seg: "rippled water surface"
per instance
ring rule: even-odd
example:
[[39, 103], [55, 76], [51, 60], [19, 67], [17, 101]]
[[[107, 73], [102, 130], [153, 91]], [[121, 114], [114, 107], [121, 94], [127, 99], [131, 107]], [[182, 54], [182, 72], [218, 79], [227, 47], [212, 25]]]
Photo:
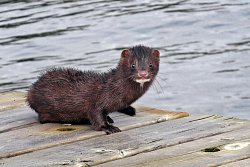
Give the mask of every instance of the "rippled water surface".
[[250, 2], [245, 0], [185, 0], [181, 1], [173, 0], [168, 1], [158, 0], [130, 0], [118, 1], [108, 0], [104, 1], [70, 0], [61, 1], [45, 0], [25, 0], [21, 1], [1, 0], [0, 5], [0, 91], [12, 90], [27, 91], [32, 82], [36, 80], [41, 71], [54, 66], [74, 67], [84, 70], [104, 71], [115, 66], [119, 60], [121, 51], [125, 48], [139, 44], [147, 45], [159, 49], [161, 53], [161, 61], [159, 77], [152, 88], [139, 100], [134, 104], [168, 110], [184, 111], [193, 114], [215, 114], [233, 117], [250, 119]]

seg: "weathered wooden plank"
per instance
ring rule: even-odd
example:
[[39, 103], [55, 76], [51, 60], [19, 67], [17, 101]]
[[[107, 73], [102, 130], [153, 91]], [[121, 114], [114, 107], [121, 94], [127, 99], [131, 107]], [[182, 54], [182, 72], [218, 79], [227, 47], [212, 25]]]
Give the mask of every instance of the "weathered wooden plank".
[[[121, 163], [123, 167], [138, 166], [176, 166], [180, 167], [189, 166], [217, 166], [228, 162], [237, 161], [250, 155], [250, 144], [242, 149], [236, 150], [226, 150], [224, 147], [230, 144], [235, 143], [246, 143], [250, 141], [250, 126], [233, 131], [212, 136], [198, 139], [199, 140], [192, 140], [189, 142], [184, 143], [175, 145], [169, 145], [168, 147], [150, 152], [140, 154], [122, 159], [117, 160], [97, 165], [98, 167], [107, 166], [112, 167], [119, 166]], [[206, 148], [210, 148], [212, 147], [216, 147], [222, 150], [218, 152], [207, 152], [201, 151]]]
[[59, 166], [65, 164], [70, 166], [81, 165], [94, 165], [107, 162], [118, 159], [147, 152], [156, 150], [167, 147], [180, 145], [182, 143], [188, 143], [194, 140], [202, 139], [240, 129], [250, 126], [249, 121], [215, 116], [204, 117], [188, 117], [180, 119], [158, 123], [133, 129], [119, 133], [107, 136], [102, 136], [72, 143], [65, 145], [46, 149], [14, 157], [0, 160], [2, 164], [13, 166], [16, 164], [23, 166], [53, 166], [57, 165]]
[[[96, 137], [101, 135], [105, 135], [105, 132], [100, 132], [94, 131], [90, 125], [78, 125], [70, 126], [58, 124], [44, 124], [42, 125], [37, 122], [35, 112], [30, 109], [26, 106], [27, 107], [15, 108], [17, 109], [3, 111], [0, 114], [0, 119], [4, 119], [1, 123], [2, 127], [2, 133], [0, 133], [0, 144], [3, 149], [0, 150], [0, 158], [9, 157], [18, 155], [43, 149], [54, 147], [56, 146]], [[138, 109], [137, 115], [132, 117], [121, 113], [112, 113], [111, 116], [116, 122], [114, 125], [120, 127], [122, 131], [126, 130], [152, 124], [170, 119], [174, 119], [178, 117], [187, 116], [187, 113], [175, 112], [164, 112], [160, 110], [146, 108], [150, 111], [146, 112], [141, 111], [145, 109], [141, 107], [137, 107]], [[75, 131], [58, 131], [57, 129], [66, 127], [73, 128]], [[156, 112], [156, 114], [152, 113]]]
[[19, 107], [26, 105], [25, 102], [26, 93], [22, 92], [17, 92], [13, 91], [15, 92], [10, 92], [0, 93], [0, 111]]
[[248, 159], [240, 159], [234, 162], [225, 163], [224, 165], [221, 165], [221, 167], [245, 167], [249, 166], [250, 162], [250, 158], [246, 158]]
[[221, 150], [220, 152], [208, 153], [203, 152], [199, 151], [191, 153], [188, 153], [184, 155], [171, 157], [163, 160], [151, 162], [144, 164], [136, 165], [137, 167], [142, 166], [150, 167], [153, 166], [176, 166], [180, 167], [205, 166], [218, 166], [222, 164], [226, 161], [231, 161], [245, 156], [249, 157], [249, 148], [246, 148], [239, 151], [229, 152], [226, 150]]
[[2, 133], [8, 131], [12, 129], [15, 129], [19, 127], [25, 127], [28, 125], [39, 122], [37, 120], [37, 114], [28, 107], [26, 106], [22, 107], [19, 107], [14, 109], [1, 111], [0, 114], [0, 133]]

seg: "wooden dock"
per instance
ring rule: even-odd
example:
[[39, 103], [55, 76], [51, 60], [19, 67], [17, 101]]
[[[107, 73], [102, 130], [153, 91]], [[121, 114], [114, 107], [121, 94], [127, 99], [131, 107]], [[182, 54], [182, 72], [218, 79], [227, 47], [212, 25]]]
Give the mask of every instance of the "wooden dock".
[[105, 132], [96, 131], [89, 125], [46, 124], [40, 124], [37, 120], [37, 114], [28, 107], [25, 103], [25, 93], [18, 92], [0, 93], [0, 166], [12, 167], [67, 166], [72, 166], [76, 167], [85, 166], [123, 167], [148, 166], [152, 167], [175, 166], [181, 167], [184, 166], [221, 166], [225, 167], [230, 166], [250, 166], [250, 121], [241, 119], [231, 118], [215, 115], [195, 115], [189, 116], [184, 112], [173, 112], [143, 107], [137, 107], [137, 115], [133, 117], [116, 112], [111, 114], [111, 118], [115, 121], [114, 125], [120, 128], [123, 132], [110, 135], [106, 135]]

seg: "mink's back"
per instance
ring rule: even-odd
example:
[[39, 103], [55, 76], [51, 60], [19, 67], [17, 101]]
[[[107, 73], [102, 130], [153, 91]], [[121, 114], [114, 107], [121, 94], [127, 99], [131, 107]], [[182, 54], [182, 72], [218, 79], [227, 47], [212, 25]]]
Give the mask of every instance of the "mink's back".
[[[76, 86], [75, 84], [79, 83], [79, 82], [83, 83], [94, 82], [105, 82], [105, 79], [107, 74], [105, 73], [99, 73], [91, 71], [84, 71], [78, 70], [71, 68], [56, 68], [46, 71], [40, 78], [39, 76], [38, 82], [41, 81], [46, 80], [51, 84], [55, 84], [62, 85], [66, 84], [67, 85]], [[42, 83], [45, 84], [47, 83]]]

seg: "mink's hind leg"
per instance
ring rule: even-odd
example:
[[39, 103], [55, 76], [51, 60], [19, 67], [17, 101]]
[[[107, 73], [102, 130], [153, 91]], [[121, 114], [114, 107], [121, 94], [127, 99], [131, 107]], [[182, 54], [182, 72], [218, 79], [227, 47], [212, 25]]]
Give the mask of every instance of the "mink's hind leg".
[[108, 116], [106, 116], [108, 115], [102, 112], [104, 111], [91, 111], [89, 115], [89, 119], [91, 123], [95, 130], [101, 131], [105, 131], [107, 134], [118, 133], [116, 132], [121, 132], [121, 130], [119, 128], [109, 124], [108, 119], [110, 119], [109, 121], [113, 120]]
[[117, 111], [123, 113], [124, 113], [128, 115], [132, 116], [136, 115], [136, 111], [135, 108], [134, 108], [130, 106], [128, 107]]

